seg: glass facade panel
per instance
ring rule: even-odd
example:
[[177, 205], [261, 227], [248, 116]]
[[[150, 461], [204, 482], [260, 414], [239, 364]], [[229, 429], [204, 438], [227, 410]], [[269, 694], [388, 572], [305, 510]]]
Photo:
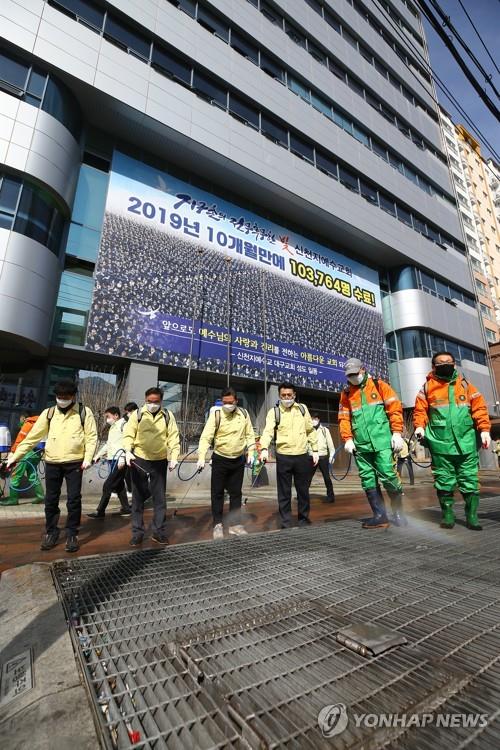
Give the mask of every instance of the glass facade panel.
[[72, 221], [99, 231], [101, 230], [104, 213], [108, 180], [109, 175], [88, 165], [83, 164], [80, 171], [73, 208]]

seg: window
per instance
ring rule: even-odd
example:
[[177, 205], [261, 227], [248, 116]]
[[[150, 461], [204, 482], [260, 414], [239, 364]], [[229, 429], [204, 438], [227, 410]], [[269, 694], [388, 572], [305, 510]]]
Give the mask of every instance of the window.
[[388, 154], [386, 148], [373, 139], [372, 140], [372, 149], [376, 155], [385, 160], [386, 162], [388, 159]]
[[495, 332], [487, 328], [485, 328], [486, 336], [487, 340], [491, 342], [495, 342], [497, 339]]
[[303, 99], [309, 104], [311, 100], [311, 97], [309, 88], [291, 76], [288, 76], [288, 86], [290, 89], [292, 91]]
[[151, 43], [150, 40], [129, 26], [108, 15], [106, 19], [104, 33], [104, 37], [109, 40], [116, 43], [122, 48], [129, 52], [134, 53], [145, 59], [149, 59]]
[[367, 183], [364, 180], [360, 179], [360, 191], [363, 198], [372, 203], [378, 205], [378, 195], [377, 190]]
[[220, 19], [213, 13], [205, 7], [198, 3], [197, 19], [198, 23], [212, 33], [220, 38], [225, 42], [229, 42], [229, 25]]
[[366, 147], [370, 148], [370, 139], [368, 135], [360, 128], [355, 124], [353, 124], [353, 136]]
[[103, 25], [104, 17], [104, 10], [88, 0], [49, 0], [49, 4], [54, 6], [59, 10], [65, 11], [70, 15], [78, 20], [84, 21], [93, 27], [101, 30]]
[[22, 185], [21, 194], [13, 227], [14, 231], [18, 232], [35, 240], [48, 247], [55, 255], [59, 254], [64, 223], [64, 218], [58, 209], [52, 196], [44, 190], [24, 180]]
[[209, 77], [202, 74], [195, 70], [193, 76], [193, 89], [200, 95], [212, 104], [217, 105], [225, 109], [227, 105], [227, 93], [224, 87], [219, 84]]
[[488, 290], [485, 284], [479, 280], [476, 279], [476, 284], [479, 294], [480, 294], [487, 297], [489, 296], [488, 291]]
[[360, 45], [360, 52], [363, 57], [372, 65], [373, 65], [373, 57], [371, 53], [362, 45]]
[[321, 96], [317, 95], [313, 92], [311, 92], [311, 102], [313, 107], [314, 107], [332, 120], [332, 109], [329, 103], [324, 100]]
[[421, 233], [425, 235], [427, 235], [427, 228], [426, 223], [416, 217], [413, 217], [413, 221], [414, 229]]
[[306, 40], [303, 34], [292, 24], [285, 19], [284, 28], [285, 32], [290, 39], [300, 46], [306, 49]]
[[493, 316], [491, 308], [488, 307], [482, 303], [479, 303], [480, 310], [483, 317], [485, 317], [490, 320], [493, 320]]
[[47, 82], [41, 109], [58, 119], [72, 134], [76, 140], [79, 140], [81, 129], [81, 112], [77, 101], [67, 88], [60, 82], [49, 76]]
[[322, 15], [322, 7], [321, 3], [317, 0], [305, 0], [306, 3], [316, 12], [321, 15]]
[[[18, 199], [22, 184], [21, 180], [9, 175], [4, 175], [2, 178], [0, 175], [0, 226], [4, 227], [7, 222], [7, 214], [12, 219], [17, 209]], [[10, 228], [12, 221], [8, 222]]]
[[314, 150], [312, 146], [303, 139], [293, 134], [290, 134], [290, 150], [297, 155], [313, 163], [314, 163]]
[[283, 28], [283, 17], [266, 2], [263, 0], [260, 4], [260, 10], [263, 15], [270, 21], [275, 24]]
[[249, 104], [248, 104], [239, 97], [232, 93], [229, 94], [229, 111], [239, 119], [245, 123], [253, 126], [259, 129], [259, 111]]
[[90, 309], [94, 284], [91, 270], [85, 265], [73, 264], [62, 273], [56, 308], [56, 314], [54, 323], [53, 340], [61, 344], [83, 345], [85, 341], [88, 313]]
[[397, 331], [398, 347], [401, 359], [427, 357], [429, 353], [426, 341], [425, 332], [418, 330], [402, 330], [404, 331]]
[[315, 58], [319, 62], [323, 65], [327, 66], [327, 55], [313, 43], [310, 41], [308, 41], [308, 50], [309, 54]]
[[378, 111], [380, 110], [380, 101], [368, 91], [366, 91], [365, 94], [366, 100], [370, 105], [371, 106]]
[[389, 162], [391, 166], [402, 174], [404, 174], [404, 166], [402, 161], [396, 156], [390, 152], [389, 153]]
[[237, 31], [231, 30], [231, 47], [233, 48], [242, 55], [256, 64], [258, 64], [259, 55], [258, 48], [241, 36]]
[[166, 74], [175, 79], [190, 85], [191, 81], [191, 66], [165, 48], [155, 44], [153, 48], [152, 57], [152, 66], [158, 71]]
[[346, 73], [343, 68], [338, 65], [331, 59], [329, 59], [329, 68], [332, 73], [341, 80], [345, 83], [346, 81]]
[[284, 84], [286, 78], [286, 74], [283, 68], [266, 55], [261, 52], [260, 61], [260, 67], [267, 73]]
[[449, 300], [452, 296], [449, 285], [442, 282], [437, 279], [436, 280], [436, 290], [438, 294], [439, 295], [445, 298], [449, 298]]
[[434, 242], [439, 243], [441, 240], [439, 233], [431, 226], [427, 224], [427, 231], [428, 237], [434, 241]]
[[324, 16], [325, 20], [336, 32], [340, 34], [341, 32], [341, 26], [340, 24], [334, 16], [325, 8], [324, 11]]
[[342, 35], [346, 42], [355, 49], [357, 50], [358, 46], [358, 43], [356, 39], [347, 31], [345, 27], [342, 27]]
[[331, 158], [325, 155], [321, 152], [317, 151], [316, 154], [316, 166], [322, 171], [332, 177], [336, 179], [338, 178], [338, 166], [336, 162]]
[[286, 129], [273, 118], [267, 115], [263, 114], [261, 116], [261, 132], [276, 143], [288, 147], [288, 133]]
[[348, 78], [348, 86], [357, 94], [362, 97], [364, 96], [364, 89], [362, 85], [355, 79], [353, 77], [349, 75]]
[[359, 192], [358, 177], [348, 169], [342, 166], [339, 166], [339, 179], [342, 184], [350, 190], [354, 192]]
[[391, 110], [383, 103], [381, 103], [380, 106], [380, 112], [384, 118], [394, 125], [395, 122], [395, 117]]
[[8, 84], [14, 88], [19, 90], [19, 94], [25, 90], [30, 66], [27, 65], [15, 59], [15, 58], [0, 51], [0, 82]]
[[417, 174], [411, 169], [407, 166], [405, 166], [404, 170], [405, 176], [417, 185], [419, 185], [419, 180]]
[[413, 227], [412, 218], [411, 212], [397, 203], [397, 218], [402, 222], [406, 224], [411, 227]]
[[396, 212], [395, 205], [394, 201], [393, 201], [382, 193], [379, 193], [379, 204], [382, 209], [387, 212], [396, 217]]

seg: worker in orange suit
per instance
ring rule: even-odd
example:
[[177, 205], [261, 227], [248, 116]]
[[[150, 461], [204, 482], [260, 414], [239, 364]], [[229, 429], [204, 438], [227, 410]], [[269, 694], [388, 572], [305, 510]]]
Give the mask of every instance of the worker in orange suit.
[[442, 511], [441, 528], [452, 529], [455, 523], [454, 506], [454, 490], [457, 485], [464, 499], [467, 528], [477, 531], [482, 529], [477, 516], [479, 501], [479, 490], [478, 473], [479, 463], [476, 437], [479, 437], [483, 448], [488, 449], [491, 443], [490, 426], [487, 405], [482, 394], [457, 371], [453, 354], [445, 351], [434, 353], [432, 360], [432, 369], [416, 398], [414, 413], [415, 436], [420, 440], [425, 440], [431, 454], [434, 483]]
[[371, 529], [389, 527], [389, 522], [379, 485], [380, 481], [390, 497], [393, 514], [391, 521], [398, 526], [406, 526], [407, 522], [402, 510], [402, 485], [394, 465], [394, 454], [401, 450], [404, 442], [402, 437], [403, 423], [402, 404], [391, 386], [381, 380], [371, 377], [359, 359], [351, 358], [345, 363], [345, 372], [348, 383], [341, 395], [339, 409], [339, 427], [345, 450], [354, 455], [362, 484], [374, 516], [363, 523], [363, 528]]

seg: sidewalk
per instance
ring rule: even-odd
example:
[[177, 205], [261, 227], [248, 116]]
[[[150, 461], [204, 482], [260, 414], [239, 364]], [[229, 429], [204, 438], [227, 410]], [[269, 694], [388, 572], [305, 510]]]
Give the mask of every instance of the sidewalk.
[[[35, 517], [30, 510], [33, 506], [18, 510], [16, 517], [5, 517], [13, 512], [10, 508], [2, 508], [0, 515], [0, 571], [32, 562], [51, 562], [58, 559], [125, 551], [130, 551], [129, 540], [131, 535], [129, 518], [113, 514], [113, 508], [118, 509], [115, 502], [104, 520], [83, 517], [79, 536], [81, 547], [76, 555], [65, 554], [63, 534], [60, 543], [50, 552], [41, 552], [39, 548], [44, 529], [40, 510]], [[185, 504], [169, 499], [167, 506], [167, 533], [171, 545], [188, 542], [208, 540], [212, 539], [212, 519], [207, 494], [200, 498], [189, 497]], [[334, 524], [337, 520], [362, 518], [371, 515], [364, 494], [359, 488], [346, 493], [339, 493], [335, 504], [321, 503], [322, 494], [316, 493], [316, 488], [322, 489], [321, 483], [315, 481], [311, 495], [311, 511], [310, 518], [313, 524]], [[273, 488], [262, 488], [260, 499], [253, 496], [243, 508], [243, 521], [249, 533], [279, 530], [279, 520], [275, 493]], [[424, 508], [433, 507], [433, 518], [437, 522], [440, 514], [436, 507], [436, 495], [429, 478], [421, 478], [414, 487], [405, 486], [405, 507], [408, 512], [417, 514]], [[500, 481], [496, 472], [481, 472], [481, 495], [486, 496], [500, 495]], [[159, 548], [151, 540], [147, 530], [142, 549]], [[463, 518], [463, 503], [457, 493], [456, 511], [459, 518]], [[96, 498], [86, 498], [84, 509], [94, 509]], [[147, 529], [153, 515], [151, 509], [145, 509], [145, 524]], [[378, 532], [365, 531], [369, 534]]]

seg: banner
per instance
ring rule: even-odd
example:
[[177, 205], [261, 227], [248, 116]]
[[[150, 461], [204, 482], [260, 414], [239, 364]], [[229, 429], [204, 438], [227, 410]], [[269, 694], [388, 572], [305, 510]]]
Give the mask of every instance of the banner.
[[343, 365], [347, 357], [358, 356], [373, 374], [385, 375], [387, 368], [377, 272], [309, 239], [121, 153], [114, 154], [85, 346], [91, 350], [169, 365], [225, 373], [229, 364], [232, 375], [260, 379], [266, 374], [270, 381], [288, 380], [307, 387], [337, 390], [344, 384]]

